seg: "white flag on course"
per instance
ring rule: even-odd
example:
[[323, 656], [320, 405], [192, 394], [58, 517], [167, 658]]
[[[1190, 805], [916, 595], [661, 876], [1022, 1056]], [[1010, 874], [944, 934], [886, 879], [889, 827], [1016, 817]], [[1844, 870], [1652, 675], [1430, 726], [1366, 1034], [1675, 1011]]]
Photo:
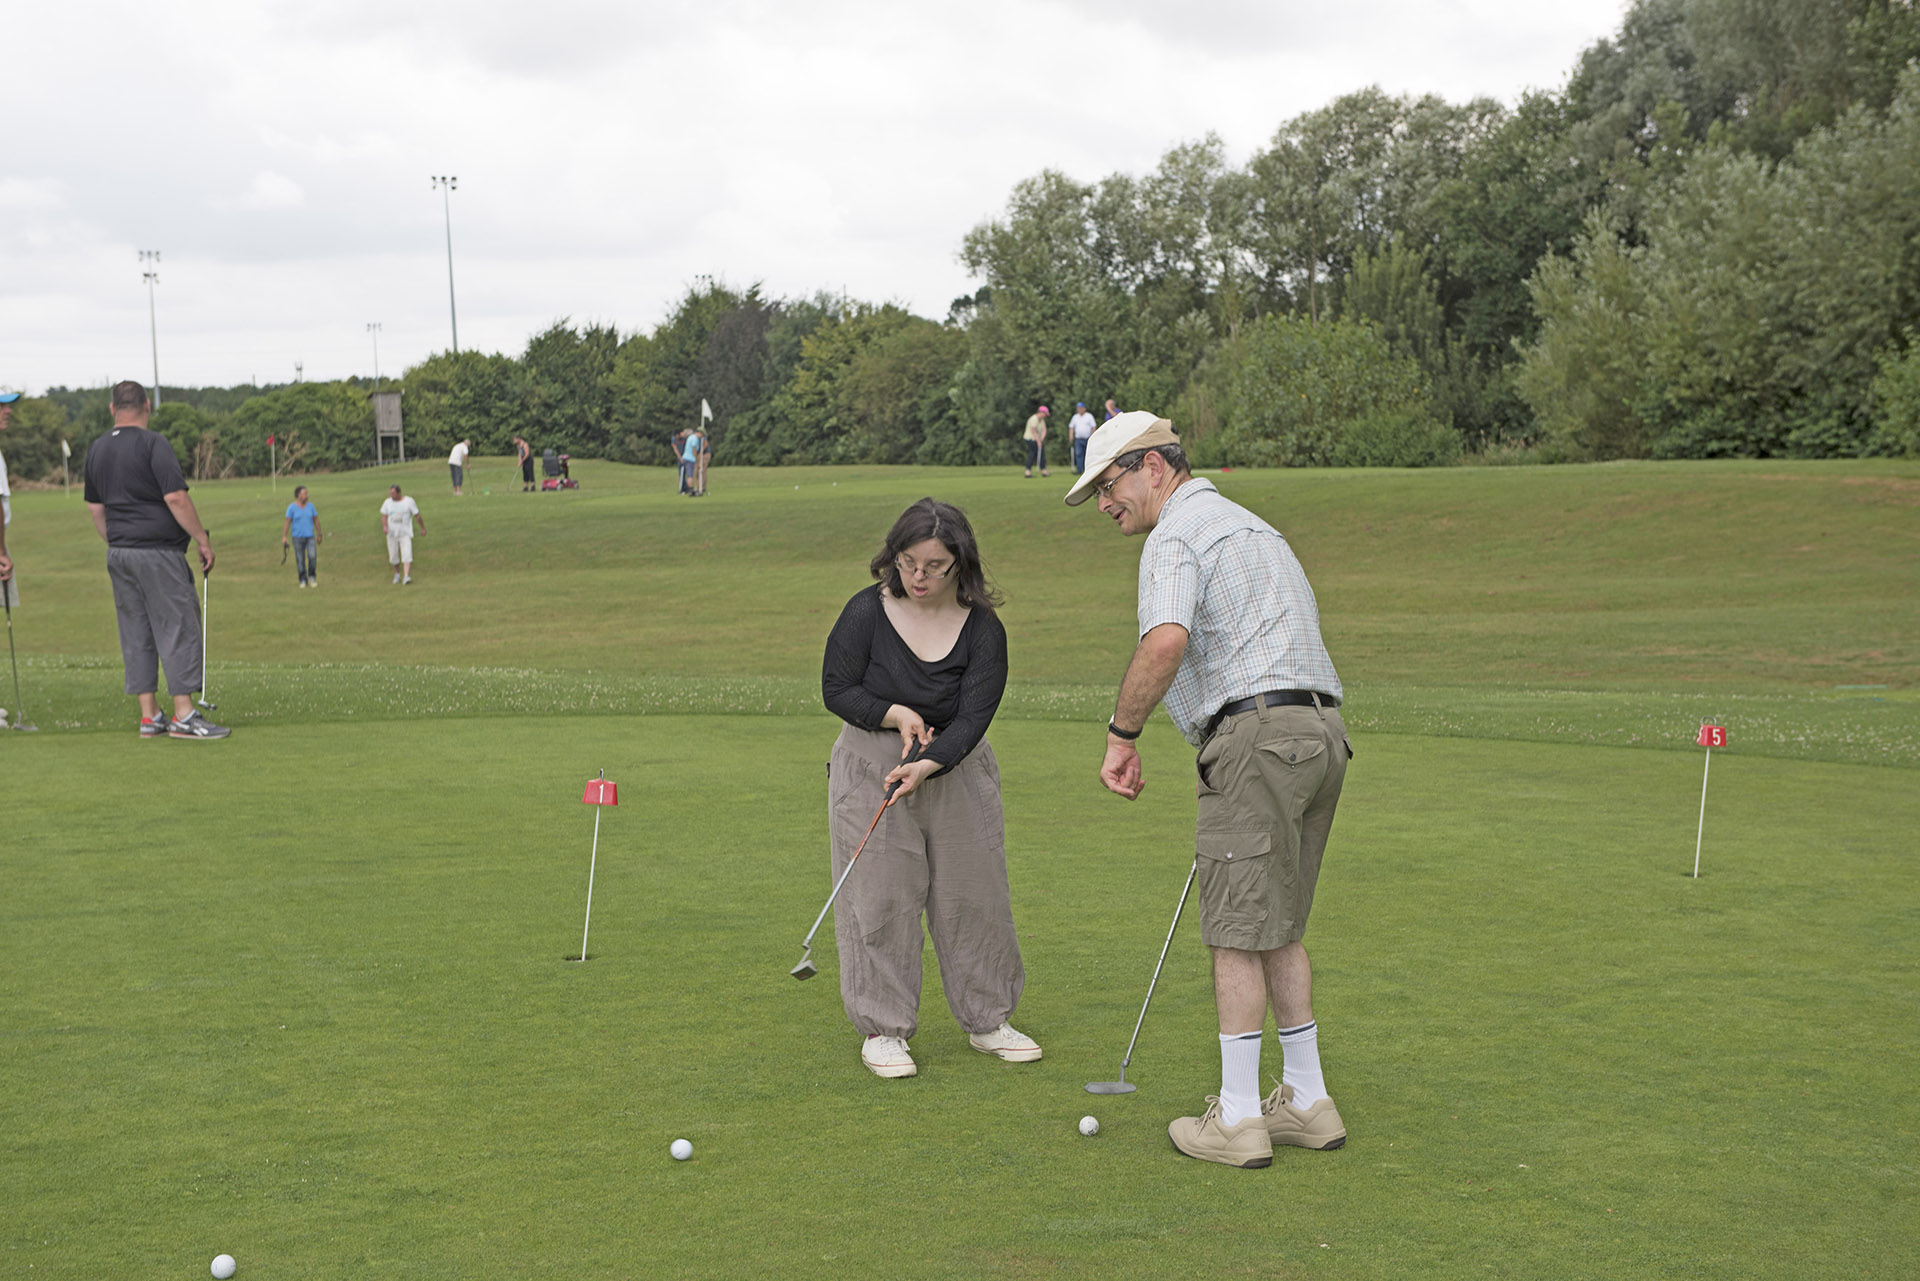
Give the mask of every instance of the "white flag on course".
[[713, 414], [707, 401], [703, 398], [701, 405], [701, 418], [703, 423], [712, 420]]
[[61, 444], [63, 458], [70, 458], [71, 450], [67, 440], [62, 439]]

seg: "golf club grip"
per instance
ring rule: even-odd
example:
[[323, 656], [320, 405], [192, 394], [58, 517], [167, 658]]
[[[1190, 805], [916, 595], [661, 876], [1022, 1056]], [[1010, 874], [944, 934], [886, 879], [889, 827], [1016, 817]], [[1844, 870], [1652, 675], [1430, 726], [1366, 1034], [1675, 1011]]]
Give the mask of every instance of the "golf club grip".
[[[921, 759], [927, 749], [932, 744], [924, 743], [914, 749], [902, 763], [904, 765], [913, 763]], [[900, 786], [902, 780], [896, 780], [886, 787], [883, 797], [883, 807], [890, 801]]]

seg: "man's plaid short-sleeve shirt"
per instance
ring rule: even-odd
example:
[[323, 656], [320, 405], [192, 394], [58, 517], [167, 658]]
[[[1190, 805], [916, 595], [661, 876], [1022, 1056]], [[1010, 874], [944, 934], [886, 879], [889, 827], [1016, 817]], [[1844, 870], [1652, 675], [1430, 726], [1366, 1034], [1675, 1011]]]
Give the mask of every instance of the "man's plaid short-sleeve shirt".
[[1208, 721], [1224, 704], [1273, 689], [1315, 690], [1339, 700], [1343, 690], [1320, 633], [1317, 604], [1306, 576], [1285, 538], [1259, 517], [1222, 496], [1210, 481], [1195, 478], [1179, 486], [1167, 499], [1143, 548], [1139, 571], [1138, 618], [1140, 636], [1163, 623], [1177, 623], [1188, 632], [1187, 650], [1163, 704], [1186, 739], [1197, 747], [1204, 743]]

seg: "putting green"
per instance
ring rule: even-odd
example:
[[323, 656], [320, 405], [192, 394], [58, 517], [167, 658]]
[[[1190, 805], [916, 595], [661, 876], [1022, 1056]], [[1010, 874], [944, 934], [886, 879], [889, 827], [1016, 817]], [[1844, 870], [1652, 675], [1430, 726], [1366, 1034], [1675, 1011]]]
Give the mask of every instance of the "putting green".
[[[120, 680], [100, 550], [75, 496], [19, 493], [10, 537], [27, 601], [14, 617], [27, 710], [46, 732], [0, 736], [0, 1246], [9, 1276], [193, 1276], [227, 1250], [245, 1278], [333, 1277], [374, 1268], [409, 1277], [841, 1275], [880, 1268], [933, 1276], [1901, 1276], [1920, 1272], [1911, 1161], [1920, 889], [1910, 854], [1920, 820], [1919, 463], [1713, 464], [1401, 473], [1234, 473], [1216, 478], [1286, 531], [1314, 578], [1358, 747], [1310, 935], [1324, 1060], [1353, 1141], [1247, 1173], [1184, 1160], [1164, 1128], [1218, 1086], [1210, 985], [1193, 921], [1175, 942], [1122, 1099], [1082, 1092], [1116, 1072], [1191, 855], [1191, 752], [1158, 717], [1145, 736], [1148, 792], [1131, 805], [1098, 788], [1099, 735], [1128, 646], [1136, 545], [1010, 473], [881, 469], [717, 470], [710, 500], [677, 500], [668, 473], [585, 463], [578, 494], [480, 496], [499, 460], [479, 460], [458, 504], [437, 465], [310, 478], [326, 529], [320, 591], [298, 591], [277, 557], [282, 491], [251, 481], [194, 486], [223, 555], [212, 585], [212, 696], [237, 734], [225, 743], [138, 742]], [[928, 491], [969, 509], [1007, 599], [1016, 681], [991, 735], [1004, 767], [1013, 889], [1030, 981], [1015, 1022], [1047, 1048], [1041, 1063], [1008, 1066], [969, 1051], [928, 972], [916, 1080], [882, 1083], [860, 1069], [829, 941], [810, 984], [786, 977], [828, 887], [822, 769], [835, 728], [815, 693], [821, 640], [892, 515]], [[400, 475], [428, 518], [414, 587], [390, 586], [375, 535], [379, 496]], [[602, 828], [589, 963], [562, 961], [578, 950], [592, 822], [580, 785], [603, 767], [622, 789]], [[1713, 762], [1701, 880], [1690, 880], [1705, 717], [1733, 732]]]

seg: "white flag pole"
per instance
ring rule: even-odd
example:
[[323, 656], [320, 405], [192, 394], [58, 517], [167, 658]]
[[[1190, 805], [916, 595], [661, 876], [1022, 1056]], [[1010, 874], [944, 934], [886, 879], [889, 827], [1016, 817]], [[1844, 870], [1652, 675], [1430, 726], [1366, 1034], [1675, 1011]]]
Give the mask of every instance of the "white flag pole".
[[1707, 790], [1707, 783], [1710, 772], [1711, 747], [1706, 749], [1705, 765], [1703, 769], [1703, 784], [1699, 822], [1696, 838], [1696, 857], [1693, 872], [1693, 879], [1698, 879], [1702, 836], [1704, 828], [1704, 812]]
[[[595, 870], [597, 866], [597, 841], [602, 805], [595, 803], [595, 821], [590, 866], [589, 884], [587, 893], [586, 914], [583, 924], [583, 941], [579, 959], [582, 964], [587, 960], [587, 941], [590, 928], [591, 900]], [[600, 778], [604, 780], [604, 770], [600, 770]]]

